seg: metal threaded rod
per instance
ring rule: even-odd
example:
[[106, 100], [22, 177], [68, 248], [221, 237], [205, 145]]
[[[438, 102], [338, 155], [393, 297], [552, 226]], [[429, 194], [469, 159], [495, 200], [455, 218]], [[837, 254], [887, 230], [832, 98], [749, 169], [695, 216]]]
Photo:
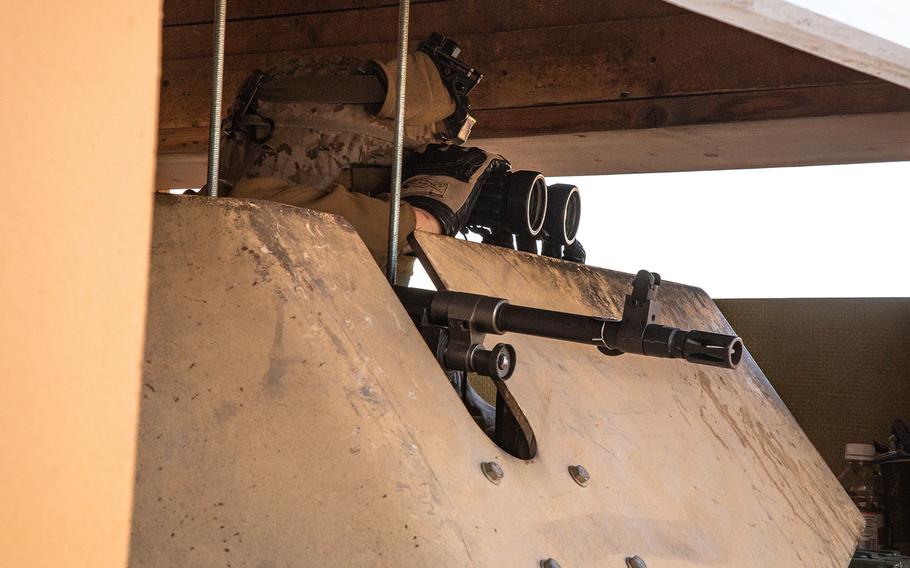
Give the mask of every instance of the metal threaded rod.
[[387, 278], [393, 286], [396, 282], [398, 247], [403, 155], [404, 139], [404, 123], [408, 41], [409, 0], [400, 0], [399, 7], [399, 14], [397, 76], [397, 88], [396, 113], [393, 155], [392, 179], [389, 220], [389, 231], [387, 269]]
[[207, 184], [208, 196], [217, 198], [218, 192], [218, 183], [222, 98], [224, 57], [224, 40], [226, 24], [226, 0], [216, 0], [213, 27], [212, 95], [210, 118], [208, 158]]

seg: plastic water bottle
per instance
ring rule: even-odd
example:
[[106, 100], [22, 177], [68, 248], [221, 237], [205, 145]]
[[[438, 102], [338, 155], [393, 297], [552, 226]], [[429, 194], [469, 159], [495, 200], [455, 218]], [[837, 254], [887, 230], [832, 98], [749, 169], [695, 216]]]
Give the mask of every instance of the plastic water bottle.
[[863, 550], [878, 551], [883, 541], [884, 533], [884, 520], [880, 478], [876, 473], [872, 462], [875, 456], [874, 446], [870, 444], [846, 444], [845, 455], [848, 465], [838, 477], [838, 479], [864, 517], [865, 525], [858, 547]]

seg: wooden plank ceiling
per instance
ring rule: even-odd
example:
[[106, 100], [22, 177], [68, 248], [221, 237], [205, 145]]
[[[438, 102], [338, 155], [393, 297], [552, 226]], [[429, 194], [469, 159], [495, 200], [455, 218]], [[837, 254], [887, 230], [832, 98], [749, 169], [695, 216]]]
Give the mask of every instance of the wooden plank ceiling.
[[[647, 171], [667, 171], [910, 159], [910, 91], [764, 38], [656, 0], [552, 0], [544, 1], [424, 0], [412, 6], [411, 37], [418, 41], [439, 30], [461, 42], [465, 59], [486, 75], [471, 98], [479, 121], [472, 142], [503, 153], [519, 167], [534, 167], [551, 176]], [[224, 90], [230, 98], [252, 69], [265, 68], [294, 56], [345, 53], [363, 57], [394, 58], [398, 2], [387, 0], [323, 0], [301, 3], [290, 0], [233, 0], [229, 2]], [[210, 0], [165, 1], [159, 152], [159, 187], [195, 187], [203, 182], [208, 119], [212, 5]]]
[[[727, 0], [668, 0], [670, 3], [788, 45], [910, 89], [910, 48], [864, 31], [800, 6], [798, 1], [790, 0], [763, 0], [759, 2], [739, 2]], [[841, 13], [842, 17], [847, 13], [836, 9], [831, 14]], [[869, 14], [874, 13], [875, 8], [868, 5]]]

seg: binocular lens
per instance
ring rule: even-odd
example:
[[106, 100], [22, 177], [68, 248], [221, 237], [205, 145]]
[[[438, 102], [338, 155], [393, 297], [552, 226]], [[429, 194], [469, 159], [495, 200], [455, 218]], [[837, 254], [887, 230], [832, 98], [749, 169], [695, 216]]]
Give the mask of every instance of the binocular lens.
[[530, 237], [536, 237], [542, 229], [547, 215], [548, 199], [548, 189], [544, 177], [539, 172], [525, 171], [517, 171], [508, 175], [507, 186], [508, 204], [507, 209], [512, 232], [519, 236]]
[[580, 223], [581, 205], [579, 192], [576, 188], [570, 195], [565, 210], [566, 213], [565, 218], [566, 219], [565, 226], [566, 227], [565, 234], [568, 245], [574, 242]]
[[508, 241], [512, 242], [512, 236], [523, 238], [536, 238], [543, 228], [547, 214], [548, 190], [544, 177], [539, 172], [527, 171], [502, 171], [491, 174], [482, 187], [473, 209], [468, 219], [468, 225], [487, 228], [500, 237], [490, 237], [498, 243], [503, 235], [508, 235]]
[[549, 186], [549, 206], [546, 217], [545, 230], [547, 237], [557, 243], [563, 245], [571, 245], [575, 240], [580, 223], [581, 207], [580, 193], [576, 186], [567, 184], [554, 184]]

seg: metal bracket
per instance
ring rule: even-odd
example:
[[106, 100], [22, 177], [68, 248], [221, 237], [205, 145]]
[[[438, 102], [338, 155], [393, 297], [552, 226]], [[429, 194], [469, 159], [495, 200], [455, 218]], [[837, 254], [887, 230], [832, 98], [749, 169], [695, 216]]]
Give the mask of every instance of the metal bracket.
[[460, 46], [452, 40], [434, 31], [428, 40], [424, 41], [419, 44], [418, 50], [429, 55], [438, 69], [441, 77], [456, 107], [455, 112], [444, 120], [447, 132], [447, 138], [457, 145], [466, 142], [476, 121], [471, 112], [467, 96], [471, 91], [482, 80], [482, 74], [459, 59], [461, 51]]

